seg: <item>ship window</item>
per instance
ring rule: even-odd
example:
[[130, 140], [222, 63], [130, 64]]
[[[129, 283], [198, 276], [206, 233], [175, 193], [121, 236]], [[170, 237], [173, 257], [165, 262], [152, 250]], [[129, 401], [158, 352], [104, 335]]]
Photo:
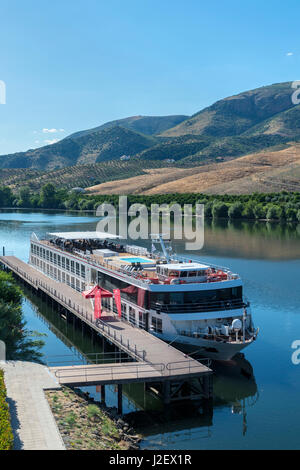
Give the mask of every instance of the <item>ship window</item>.
[[57, 262], [58, 266], [61, 266], [61, 256], [59, 255], [57, 255]]
[[54, 264], [57, 264], [57, 256], [55, 252], [53, 256]]
[[80, 267], [78, 262], [76, 262], [76, 275], [80, 276]]
[[181, 277], [187, 277], [187, 273], [188, 275], [187, 271], [181, 271], [180, 276]]
[[135, 313], [135, 309], [133, 309], [130, 305], [129, 307], [129, 319], [130, 323], [134, 324], [134, 326], [136, 322]]
[[74, 273], [75, 273], [75, 262], [71, 260], [71, 272]]
[[84, 280], [85, 278], [85, 266], [83, 265], [81, 265], [81, 276]]
[[193, 277], [197, 276], [197, 272], [195, 271], [189, 271], [189, 277]]
[[70, 271], [70, 262], [68, 258], [66, 258], [66, 270], [69, 271]]
[[162, 320], [160, 318], [152, 317], [152, 327], [154, 331], [154, 332], [161, 333], [162, 333]]
[[65, 269], [65, 259], [63, 256], [61, 260], [62, 264], [62, 268]]
[[127, 319], [127, 310], [126, 305], [125, 303], [121, 303], [121, 317], [125, 319]]
[[179, 277], [179, 272], [177, 271], [172, 270], [170, 271], [169, 272], [169, 276], [172, 277]]
[[183, 292], [173, 292], [171, 293], [170, 294], [170, 304], [182, 304], [183, 302], [184, 295]]

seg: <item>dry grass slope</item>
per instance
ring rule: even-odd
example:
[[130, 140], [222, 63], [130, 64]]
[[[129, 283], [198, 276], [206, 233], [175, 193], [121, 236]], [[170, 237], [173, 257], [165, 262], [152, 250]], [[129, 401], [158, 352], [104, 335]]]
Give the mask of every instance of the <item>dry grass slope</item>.
[[277, 151], [266, 151], [249, 155], [225, 162], [185, 169], [177, 168], [164, 168], [147, 170], [145, 175], [104, 183], [87, 189], [92, 194], [145, 194], [186, 193], [204, 193], [221, 194], [225, 193], [236, 194], [259, 192], [271, 192], [283, 190], [300, 191], [300, 144], [295, 144], [283, 150]]

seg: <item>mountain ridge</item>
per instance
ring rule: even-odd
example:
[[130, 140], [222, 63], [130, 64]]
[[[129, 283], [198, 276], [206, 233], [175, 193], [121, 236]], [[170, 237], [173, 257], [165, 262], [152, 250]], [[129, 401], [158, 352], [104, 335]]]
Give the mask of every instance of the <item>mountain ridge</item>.
[[76, 132], [54, 144], [14, 154], [0, 156], [0, 168], [29, 168], [47, 171], [76, 165], [89, 164], [118, 159], [123, 155], [144, 160], [173, 160], [182, 165], [190, 165], [217, 162], [269, 149], [274, 150], [282, 148], [292, 141], [297, 142], [300, 138], [300, 105], [296, 106], [292, 103], [292, 82], [285, 82], [261, 87], [224, 98], [201, 110], [190, 117], [182, 115], [162, 116], [136, 116], [108, 122], [92, 129]]

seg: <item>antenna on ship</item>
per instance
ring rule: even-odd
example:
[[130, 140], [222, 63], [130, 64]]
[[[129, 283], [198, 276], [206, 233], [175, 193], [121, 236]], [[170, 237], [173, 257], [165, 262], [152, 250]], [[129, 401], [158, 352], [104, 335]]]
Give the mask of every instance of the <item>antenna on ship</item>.
[[[150, 234], [152, 241], [152, 252], [153, 250], [153, 246], [155, 249], [155, 247], [154, 243], [160, 243], [161, 249], [163, 254], [167, 261], [168, 263], [170, 260], [170, 255], [164, 241], [163, 236], [168, 235], [166, 234], [162, 234], [158, 233], [160, 234]], [[169, 239], [168, 241], [170, 241]]]

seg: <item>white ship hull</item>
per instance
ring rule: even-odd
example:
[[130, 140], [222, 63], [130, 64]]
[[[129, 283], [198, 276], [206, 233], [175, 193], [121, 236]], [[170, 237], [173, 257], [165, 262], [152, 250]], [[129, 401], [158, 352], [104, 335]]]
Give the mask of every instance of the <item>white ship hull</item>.
[[[226, 361], [230, 360], [237, 354], [252, 343], [253, 340], [242, 343], [241, 342], [237, 343], [232, 342], [232, 343], [225, 342], [223, 343], [215, 341], [197, 339], [197, 342], [191, 339], [187, 338], [178, 339], [171, 344], [177, 348], [189, 355], [197, 355], [211, 359], [216, 361]], [[164, 340], [163, 336], [159, 336], [160, 338]]]

